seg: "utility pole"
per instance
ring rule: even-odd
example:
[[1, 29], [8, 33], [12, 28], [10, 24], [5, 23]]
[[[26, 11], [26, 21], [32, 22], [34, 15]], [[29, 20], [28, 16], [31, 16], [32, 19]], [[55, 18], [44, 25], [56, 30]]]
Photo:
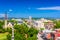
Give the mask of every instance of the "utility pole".
[[14, 26], [12, 26], [12, 40], [14, 40]]

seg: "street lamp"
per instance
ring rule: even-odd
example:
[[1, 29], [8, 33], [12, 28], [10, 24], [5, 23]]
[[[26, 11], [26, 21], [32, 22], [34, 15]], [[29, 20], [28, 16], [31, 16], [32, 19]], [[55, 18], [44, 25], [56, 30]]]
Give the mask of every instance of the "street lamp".
[[[14, 26], [12, 26], [12, 40], [14, 40]], [[14, 24], [15, 23], [11, 24], [14, 25]]]
[[[14, 26], [12, 26], [12, 36], [11, 40], [14, 40]], [[9, 11], [11, 12], [13, 10], [10, 9]], [[11, 24], [14, 25], [14, 23]]]
[[[12, 26], [12, 36], [11, 40], [14, 40], [14, 26]], [[11, 9], [8, 11], [13, 11]], [[14, 23], [11, 24], [14, 25]]]

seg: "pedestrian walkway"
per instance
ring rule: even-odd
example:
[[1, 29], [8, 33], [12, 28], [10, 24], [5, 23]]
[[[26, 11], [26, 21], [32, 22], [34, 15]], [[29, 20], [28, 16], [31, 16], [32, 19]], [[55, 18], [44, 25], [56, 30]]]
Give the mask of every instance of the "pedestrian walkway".
[[39, 32], [37, 36], [38, 39], [36, 40], [44, 40], [41, 38], [41, 34]]
[[43, 40], [41, 37], [36, 40]]

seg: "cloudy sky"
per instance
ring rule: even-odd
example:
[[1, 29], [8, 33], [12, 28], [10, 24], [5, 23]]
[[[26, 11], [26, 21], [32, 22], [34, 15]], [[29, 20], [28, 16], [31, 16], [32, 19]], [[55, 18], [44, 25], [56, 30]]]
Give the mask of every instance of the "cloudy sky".
[[4, 12], [7, 11], [9, 17], [26, 17], [30, 16], [35, 17], [59, 17], [60, 19], [60, 0], [0, 0], [0, 14], [1, 16], [0, 17], [3, 16]]

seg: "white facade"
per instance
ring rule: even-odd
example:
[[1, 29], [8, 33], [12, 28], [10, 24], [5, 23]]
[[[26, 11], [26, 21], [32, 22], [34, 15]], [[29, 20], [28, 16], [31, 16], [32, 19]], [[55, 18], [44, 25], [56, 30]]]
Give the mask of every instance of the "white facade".
[[51, 20], [47, 20], [47, 19], [42, 18], [39, 20], [35, 20], [33, 24], [35, 28], [40, 29], [40, 28], [44, 28], [45, 30], [45, 23], [43, 22], [53, 22]]
[[9, 22], [7, 26], [8, 27], [12, 28], [13, 24], [12, 26], [12, 23]]
[[23, 23], [23, 20], [21, 19], [11, 19], [17, 21], [18, 23], [18, 25]]
[[32, 18], [33, 17], [29, 16], [29, 20], [32, 20]]
[[34, 28], [40, 29], [41, 28], [45, 28], [44, 25], [45, 24], [41, 21], [35, 21], [33, 25], [36, 27]]
[[48, 20], [43, 18], [41, 18], [40, 21], [44, 22], [48, 22]]

